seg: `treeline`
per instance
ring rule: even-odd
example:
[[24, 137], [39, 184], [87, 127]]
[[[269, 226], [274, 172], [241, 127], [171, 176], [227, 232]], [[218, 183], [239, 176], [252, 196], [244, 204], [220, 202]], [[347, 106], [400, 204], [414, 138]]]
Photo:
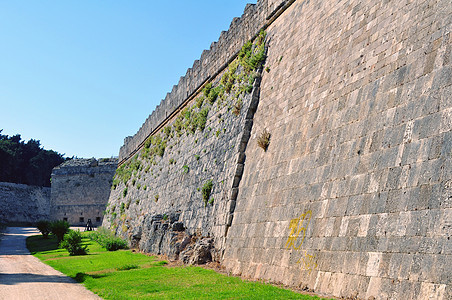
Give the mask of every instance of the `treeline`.
[[46, 150], [41, 148], [39, 140], [31, 139], [27, 142], [21, 140], [21, 136], [18, 134], [10, 137], [2, 134], [0, 129], [0, 182], [5, 182], [18, 183], [37, 186], [50, 186], [50, 180], [52, 169], [66, 160], [63, 155], [51, 150]]

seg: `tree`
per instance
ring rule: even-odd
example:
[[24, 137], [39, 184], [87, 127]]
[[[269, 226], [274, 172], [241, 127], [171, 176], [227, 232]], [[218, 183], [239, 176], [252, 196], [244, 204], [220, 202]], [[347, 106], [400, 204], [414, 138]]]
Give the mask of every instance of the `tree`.
[[20, 183], [29, 185], [44, 186], [50, 186], [50, 180], [52, 169], [65, 161], [63, 155], [51, 150], [46, 150], [41, 147], [39, 140], [31, 139], [26, 143], [21, 140], [21, 135], [17, 134], [11, 137], [2, 134], [0, 129], [0, 181], [7, 182]]

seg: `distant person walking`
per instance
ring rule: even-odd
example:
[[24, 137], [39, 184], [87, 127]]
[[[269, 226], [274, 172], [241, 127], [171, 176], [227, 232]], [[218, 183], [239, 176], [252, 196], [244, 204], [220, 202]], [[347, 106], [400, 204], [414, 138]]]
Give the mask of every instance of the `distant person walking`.
[[85, 227], [85, 231], [93, 231], [94, 229], [93, 225], [92, 224], [91, 219], [88, 219], [88, 221]]

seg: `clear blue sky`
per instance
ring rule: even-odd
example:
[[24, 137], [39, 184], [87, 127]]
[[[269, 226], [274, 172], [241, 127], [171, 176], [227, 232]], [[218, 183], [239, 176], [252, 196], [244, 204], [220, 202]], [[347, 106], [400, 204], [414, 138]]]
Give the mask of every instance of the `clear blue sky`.
[[117, 156], [124, 137], [135, 134], [147, 117], [185, 73], [192, 64], [213, 41], [217, 41], [222, 30], [227, 30], [233, 18], [241, 15], [247, 3], [256, 3], [256, 1], [237, 0], [165, 1], [87, 1], [31, 1], [0, 0], [0, 129], [7, 135], [21, 134], [23, 140], [38, 139], [44, 148], [51, 149], [69, 156], [87, 157], [106, 157]]

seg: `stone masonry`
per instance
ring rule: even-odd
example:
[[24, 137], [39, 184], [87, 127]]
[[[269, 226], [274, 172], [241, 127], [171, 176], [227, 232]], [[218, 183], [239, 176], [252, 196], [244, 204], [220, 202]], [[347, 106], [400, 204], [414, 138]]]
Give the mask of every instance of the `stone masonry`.
[[51, 219], [58, 220], [67, 220], [71, 225], [84, 226], [90, 218], [94, 226], [98, 226], [102, 223], [103, 217], [103, 213], [109, 197], [112, 178], [117, 166], [117, 159], [101, 159], [97, 160], [93, 158], [91, 159], [76, 159], [70, 160], [54, 168], [52, 172], [50, 213]]
[[[268, 28], [269, 48], [267, 62], [270, 72], [263, 74], [260, 98], [249, 145], [246, 150], [246, 162], [232, 225], [229, 231], [223, 263], [229, 271], [248, 277], [265, 279], [342, 297], [389, 299], [451, 299], [452, 251], [451, 165], [452, 155], [452, 1], [297, 1]], [[272, 134], [268, 151], [264, 152], [256, 146], [256, 138], [264, 127]]]
[[[121, 163], [130, 167], [130, 176], [117, 184], [111, 194], [104, 224], [130, 240], [131, 244], [151, 253], [163, 253], [192, 263], [205, 261], [192, 253], [209, 253], [233, 274], [280, 283], [328, 295], [358, 299], [452, 299], [452, 200], [452, 4], [451, 0], [359, 1], [263, 1], [248, 5], [242, 18], [233, 20], [230, 31], [221, 35], [220, 40], [205, 52], [134, 136], [127, 138], [120, 152]], [[192, 105], [200, 98], [206, 82], [218, 83], [242, 45], [262, 28], [266, 30], [267, 58], [250, 94], [243, 98], [243, 107], [238, 117], [230, 114], [233, 102], [209, 112], [206, 130], [170, 143], [162, 156], [154, 160], [142, 160], [146, 138], [163, 134], [165, 125], [174, 123], [185, 107]], [[213, 182], [212, 202], [202, 203], [202, 187], [211, 178]], [[267, 152], [258, 146], [258, 140], [265, 129], [272, 135]]]
[[20, 184], [1, 182], [0, 185], [0, 223], [34, 223], [42, 219], [48, 219], [50, 212], [50, 188], [46, 187], [31, 186]]

